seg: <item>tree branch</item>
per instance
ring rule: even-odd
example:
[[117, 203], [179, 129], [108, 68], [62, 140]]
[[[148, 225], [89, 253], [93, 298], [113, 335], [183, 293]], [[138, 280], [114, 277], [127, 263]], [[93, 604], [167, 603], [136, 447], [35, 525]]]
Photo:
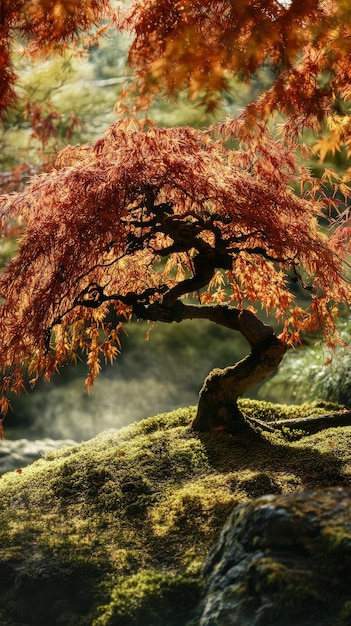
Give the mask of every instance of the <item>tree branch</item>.
[[162, 303], [154, 303], [148, 306], [145, 306], [142, 312], [142, 318], [153, 321], [174, 322], [180, 322], [187, 319], [206, 319], [233, 330], [239, 331], [248, 341], [253, 351], [270, 342], [275, 335], [272, 327], [267, 325], [262, 322], [249, 310], [236, 308], [225, 305], [189, 305], [177, 300], [172, 306], [166, 306]]

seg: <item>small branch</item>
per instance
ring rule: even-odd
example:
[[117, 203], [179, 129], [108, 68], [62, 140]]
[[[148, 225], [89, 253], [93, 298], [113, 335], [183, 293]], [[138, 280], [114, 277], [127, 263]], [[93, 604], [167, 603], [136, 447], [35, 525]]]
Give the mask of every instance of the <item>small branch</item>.
[[255, 255], [261, 256], [267, 260], [276, 263], [282, 263], [286, 264], [291, 262], [292, 261], [288, 258], [284, 258], [274, 257], [271, 255], [267, 253], [267, 252], [263, 247], [259, 246], [254, 246], [256, 247], [250, 248], [231, 249], [231, 252], [235, 252], [237, 253], [244, 252]]
[[[104, 289], [106, 288], [96, 283], [93, 283], [83, 290], [75, 300], [72, 309], [76, 306], [84, 306], [88, 308], [97, 308], [105, 302], [114, 301], [119, 301], [129, 306], [134, 307], [140, 306], [143, 310], [147, 311], [146, 306], [153, 297], [157, 294], [159, 295], [168, 289], [167, 286], [163, 285], [154, 288], [152, 287], [145, 290], [139, 294], [133, 292], [129, 292], [124, 295], [120, 294], [105, 294]], [[148, 317], [142, 316], [145, 319], [149, 319]]]

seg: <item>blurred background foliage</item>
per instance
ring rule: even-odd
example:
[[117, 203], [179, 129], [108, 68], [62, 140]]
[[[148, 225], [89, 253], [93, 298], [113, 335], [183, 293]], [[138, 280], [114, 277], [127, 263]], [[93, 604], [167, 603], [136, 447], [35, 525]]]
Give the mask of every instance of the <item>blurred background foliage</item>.
[[165, 325], [157, 324], [151, 329], [146, 322], [134, 322], [125, 327], [129, 334], [122, 339], [123, 349], [113, 366], [105, 366], [94, 384], [93, 392], [90, 396], [85, 392], [84, 383], [87, 368], [83, 361], [77, 365], [69, 364], [49, 383], [41, 381], [29, 395], [14, 396], [11, 400], [13, 408], [6, 419], [6, 436], [38, 438], [45, 432], [47, 437], [62, 438], [87, 439], [107, 428], [119, 428], [138, 419], [180, 407], [197, 404], [199, 391], [205, 377], [214, 367], [224, 367], [245, 355], [248, 350], [245, 340], [240, 336], [204, 320], [184, 321], [181, 325]]
[[333, 401], [351, 407], [351, 356], [350, 352], [351, 338], [351, 326], [349, 320], [346, 316], [339, 321], [339, 332], [346, 345], [337, 345], [334, 352], [327, 349], [324, 342], [316, 338], [306, 338], [305, 344], [302, 348], [290, 351], [285, 357], [278, 371], [268, 380], [263, 383], [258, 392], [258, 397], [269, 401], [293, 404], [318, 399]]
[[[195, 320], [176, 325], [157, 325], [150, 331], [150, 340], [146, 341], [148, 326], [144, 323], [131, 323], [127, 328], [129, 336], [123, 340], [124, 350], [113, 366], [104, 367], [91, 396], [87, 395], [84, 386], [86, 367], [83, 361], [77, 366], [68, 364], [50, 383], [40, 382], [32, 392], [11, 399], [12, 408], [5, 423], [7, 437], [69, 437], [78, 440], [87, 439], [107, 428], [118, 428], [135, 420], [178, 407], [196, 404], [199, 390], [205, 377], [213, 367], [226, 367], [247, 354], [248, 347], [242, 336], [203, 320]], [[110, 31], [100, 44], [80, 59], [67, 53], [65, 57], [34, 63], [17, 53], [19, 103], [9, 113], [0, 130], [0, 184], [3, 193], [22, 188], [29, 176], [47, 170], [58, 150], [68, 143], [94, 142], [117, 117], [115, 105], [130, 74], [126, 59], [129, 41], [127, 36]], [[248, 395], [278, 402], [297, 403], [318, 398], [351, 404], [351, 357], [348, 348], [338, 348], [331, 363], [324, 365], [329, 357], [318, 337], [309, 337], [303, 349], [288, 352], [277, 374], [253, 390]], [[215, 121], [216, 117], [210, 117], [181, 95], [176, 104], [158, 97], [146, 115], [162, 126], [190, 125], [200, 127]], [[258, 77], [249, 83], [231, 82], [229, 93], [225, 93], [223, 108], [216, 112], [218, 119], [237, 112], [269, 85], [272, 78], [264, 68]], [[6, 263], [15, 250], [16, 242], [0, 244], [0, 264]], [[345, 156], [337, 152], [331, 164], [341, 171], [345, 166]], [[350, 343], [351, 330], [346, 319], [340, 321], [343, 338]], [[316, 157], [309, 164], [317, 175], [322, 167]]]

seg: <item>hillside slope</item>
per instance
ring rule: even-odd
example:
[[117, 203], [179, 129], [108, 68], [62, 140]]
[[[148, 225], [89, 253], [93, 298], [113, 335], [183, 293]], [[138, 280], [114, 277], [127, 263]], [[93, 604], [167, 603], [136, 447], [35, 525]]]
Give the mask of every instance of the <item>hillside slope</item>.
[[[26, 468], [5, 474], [0, 481], [0, 524], [1, 542], [0, 565], [0, 621], [4, 626], [45, 625], [63, 625], [184, 626], [191, 618], [202, 591], [201, 568], [204, 559], [228, 516], [236, 505], [256, 496], [291, 492], [336, 485], [351, 485], [351, 427], [328, 429], [310, 436], [294, 430], [284, 434], [264, 433], [261, 439], [235, 439], [222, 432], [200, 435], [188, 427], [196, 409], [191, 407], [137, 422], [114, 433], [105, 432], [90, 441], [52, 453]], [[241, 409], [261, 419], [291, 417], [325, 412], [327, 406], [315, 404], [292, 407], [245, 400], [241, 402]]]

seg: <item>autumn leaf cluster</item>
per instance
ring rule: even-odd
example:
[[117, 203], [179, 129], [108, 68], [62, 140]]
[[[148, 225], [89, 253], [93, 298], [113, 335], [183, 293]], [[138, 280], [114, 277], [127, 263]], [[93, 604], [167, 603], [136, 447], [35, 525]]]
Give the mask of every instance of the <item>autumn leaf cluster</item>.
[[171, 97], [185, 87], [193, 99], [200, 97], [209, 108], [217, 105], [233, 76], [249, 80], [263, 68], [272, 72], [272, 87], [264, 93], [261, 99], [250, 107], [247, 115], [255, 114], [266, 119], [275, 108], [299, 121], [307, 118], [324, 116], [325, 111], [336, 109], [339, 100], [349, 96], [351, 58], [350, 29], [350, 8], [348, 0], [294, 0], [285, 3], [274, 0], [249, 0], [242, 2], [199, 0], [156, 0], [152, 2], [140, 0], [132, 3], [122, 22], [122, 26], [131, 30], [133, 37], [129, 58], [140, 81], [140, 95], [149, 98], [164, 88]]

